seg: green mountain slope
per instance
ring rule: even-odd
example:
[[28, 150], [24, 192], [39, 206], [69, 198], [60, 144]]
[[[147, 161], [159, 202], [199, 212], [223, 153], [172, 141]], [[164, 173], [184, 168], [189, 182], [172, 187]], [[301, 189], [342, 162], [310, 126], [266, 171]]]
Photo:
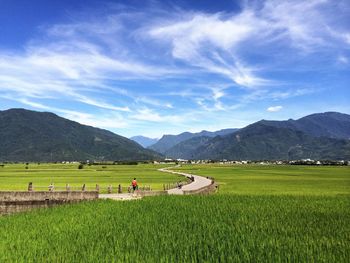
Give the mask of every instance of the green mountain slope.
[[272, 121], [262, 120], [261, 123], [271, 126], [283, 128], [289, 128], [295, 130], [301, 131], [309, 135], [319, 137], [325, 137], [343, 139], [350, 139], [350, 115], [336, 112], [327, 112], [323, 113], [318, 113], [309, 115], [304, 117], [297, 120], [277, 121]]
[[239, 132], [222, 137], [218, 136], [197, 148], [192, 154], [197, 159], [223, 159], [246, 160], [275, 160], [282, 159], [289, 160], [309, 158], [312, 159], [350, 159], [350, 140], [336, 139], [324, 137], [317, 137], [311, 136], [303, 132], [294, 130], [287, 128], [280, 128], [268, 125], [258, 122], [238, 131]]
[[212, 132], [206, 131], [204, 130], [200, 132], [196, 133], [185, 132], [177, 135], [165, 135], [157, 142], [149, 147], [148, 148], [163, 154], [168, 154], [168, 151], [173, 147], [180, 143], [193, 138], [205, 136], [203, 137], [212, 137], [212, 138], [219, 135], [225, 135], [236, 131], [239, 129], [224, 129], [218, 131]]
[[0, 161], [44, 161], [99, 160], [146, 160], [159, 158], [159, 154], [143, 148], [138, 144], [128, 139], [105, 130], [79, 124], [79, 123], [62, 118], [52, 113], [31, 111], [22, 109], [12, 109], [4, 111], [0, 111]]
[[207, 144], [212, 138], [207, 136], [201, 136], [199, 137], [195, 137], [184, 141], [177, 144], [171, 148], [167, 150], [164, 154], [169, 157], [177, 159], [196, 159], [196, 154], [197, 156], [196, 149], [200, 147]]
[[166, 156], [174, 158], [191, 159], [240, 159], [244, 160], [249, 159], [255, 160], [274, 159], [301, 159], [305, 158], [318, 159], [350, 159], [349, 147], [350, 129], [350, 115], [334, 112], [328, 112], [309, 115], [298, 120], [276, 121], [272, 121], [262, 120], [237, 131], [211, 138], [206, 136], [197, 137], [193, 137], [176, 144], [163, 152]]

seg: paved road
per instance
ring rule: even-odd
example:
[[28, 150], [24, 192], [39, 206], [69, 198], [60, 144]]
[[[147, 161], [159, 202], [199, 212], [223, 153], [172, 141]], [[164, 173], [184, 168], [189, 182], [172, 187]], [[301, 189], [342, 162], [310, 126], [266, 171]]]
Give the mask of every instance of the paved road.
[[[179, 167], [177, 166], [173, 167], [165, 168], [158, 169], [158, 171], [175, 174], [184, 176], [188, 178], [194, 177], [194, 181], [189, 184], [183, 186], [181, 189], [177, 188], [172, 189], [168, 190], [168, 194], [175, 195], [183, 195], [185, 190], [186, 191], [197, 190], [210, 185], [212, 183], [211, 179], [208, 179], [204, 177], [196, 175], [179, 172], [171, 171], [173, 170], [167, 170], [169, 169]], [[133, 200], [141, 198], [141, 197], [131, 193], [125, 193], [123, 194], [99, 194], [99, 198], [102, 199], [110, 199], [123, 201], [124, 200]]]
[[183, 195], [184, 193], [184, 191], [197, 190], [207, 186], [211, 185], [212, 181], [211, 180], [201, 176], [190, 174], [180, 172], [176, 172], [168, 169], [173, 168], [177, 168], [175, 167], [171, 167], [167, 168], [164, 168], [158, 169], [158, 171], [175, 174], [181, 175], [186, 177], [191, 178], [192, 175], [194, 179], [194, 181], [192, 183], [185, 185], [180, 189], [178, 188], [168, 190], [168, 194], [179, 195]]

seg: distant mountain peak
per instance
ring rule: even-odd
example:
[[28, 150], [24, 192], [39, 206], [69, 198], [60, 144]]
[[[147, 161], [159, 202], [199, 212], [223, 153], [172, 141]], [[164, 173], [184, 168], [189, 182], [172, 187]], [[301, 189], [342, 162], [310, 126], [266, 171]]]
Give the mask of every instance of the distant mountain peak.
[[143, 148], [135, 142], [106, 130], [80, 124], [76, 122], [60, 117], [55, 114], [47, 112], [39, 112], [23, 109], [8, 109], [10, 110], [0, 111], [0, 138], [0, 161], [36, 161], [40, 162], [63, 161], [74, 161], [95, 160], [101, 161], [134, 160], [147, 160], [160, 158], [159, 154]]
[[184, 132], [177, 135], [164, 135], [158, 142], [154, 144], [149, 147], [148, 148], [163, 154], [166, 154], [167, 151], [176, 145], [184, 141], [197, 137], [205, 136], [208, 137], [214, 137], [219, 135], [222, 136], [236, 131], [238, 129], [222, 129], [222, 130], [211, 132], [204, 130], [200, 132], [196, 133]]
[[164, 137], [157, 143], [149, 148], [153, 149], [173, 158], [190, 159], [251, 159], [255, 160], [276, 159], [311, 158], [320, 159], [324, 158], [333, 159], [345, 159], [350, 158], [350, 140], [350, 115], [336, 112], [325, 112], [312, 114], [296, 120], [290, 119], [285, 121], [261, 120], [237, 131], [231, 130], [225, 135], [214, 137], [212, 132], [202, 131], [195, 134], [185, 133]]
[[140, 135], [136, 136], [130, 137], [130, 139], [136, 142], [145, 148], [147, 148], [147, 147], [152, 145], [156, 143], [159, 140], [156, 138], [151, 138]]

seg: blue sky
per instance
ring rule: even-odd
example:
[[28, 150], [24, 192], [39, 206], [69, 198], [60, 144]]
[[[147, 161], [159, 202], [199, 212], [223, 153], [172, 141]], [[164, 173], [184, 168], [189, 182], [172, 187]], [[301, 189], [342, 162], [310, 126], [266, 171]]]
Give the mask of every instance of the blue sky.
[[152, 1], [32, 0], [0, 0], [0, 110], [16, 107], [53, 112], [63, 117], [86, 124], [107, 129], [127, 137], [140, 134], [153, 137], [186, 131], [215, 130], [226, 128], [239, 128], [261, 119], [280, 119], [298, 118], [315, 112], [336, 111], [350, 114], [350, 1], [342, 0], [240, 1]]

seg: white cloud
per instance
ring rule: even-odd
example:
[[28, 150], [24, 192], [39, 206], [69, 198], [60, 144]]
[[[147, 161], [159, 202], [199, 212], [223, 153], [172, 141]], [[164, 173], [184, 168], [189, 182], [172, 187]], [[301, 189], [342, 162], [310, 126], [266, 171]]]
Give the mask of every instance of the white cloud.
[[136, 93], [133, 97], [135, 98], [135, 102], [138, 103], [143, 103], [154, 106], [162, 108], [166, 108], [171, 109], [173, 108], [173, 105], [171, 103], [158, 100], [157, 99], [144, 96], [137, 96]]
[[250, 13], [244, 13], [236, 17], [231, 17], [231, 19], [223, 20], [220, 14], [206, 15], [208, 14], [196, 14], [186, 21], [181, 21], [177, 23], [165, 26], [161, 26], [150, 30], [150, 35], [157, 38], [167, 38], [172, 42], [173, 48], [172, 53], [174, 57], [184, 59], [192, 59], [198, 56], [198, 50], [204, 43], [208, 43], [225, 50], [229, 50], [251, 34], [255, 29], [252, 23], [248, 22], [252, 17]]
[[348, 64], [349, 63], [349, 59], [347, 57], [340, 55], [339, 57], [338, 55], [337, 61], [342, 64]]
[[5, 96], [0, 96], [0, 97], [19, 102], [21, 103], [37, 109], [44, 110], [57, 113], [63, 117], [83, 124], [96, 127], [108, 129], [114, 129], [125, 128], [129, 126], [128, 122], [119, 114], [114, 112], [108, 113], [93, 114], [71, 110], [49, 106], [36, 102], [30, 100], [26, 98], [16, 97], [17, 98]]
[[273, 56], [272, 47], [276, 47], [274, 51], [283, 50], [285, 55], [286, 49], [292, 49], [310, 53], [317, 51], [321, 48], [337, 48], [340, 44], [335, 41], [340, 31], [336, 26], [337, 22], [329, 18], [328, 9], [337, 10], [337, 6], [326, 0], [289, 1], [270, 0], [254, 4], [246, 0], [247, 5], [243, 6], [243, 11], [238, 13], [219, 13], [213, 14], [194, 12], [189, 13], [183, 12], [174, 17], [168, 18], [151, 26], [148, 31], [150, 37], [169, 46], [173, 58], [182, 60], [191, 65], [213, 73], [218, 74], [230, 79], [239, 86], [251, 88], [273, 85], [271, 80], [261, 76], [263, 71], [252, 66], [241, 58], [242, 50], [259, 48], [263, 53], [265, 49]]
[[[238, 59], [233, 56], [233, 51], [243, 42], [259, 31], [260, 21], [256, 19], [250, 11], [226, 18], [219, 14], [210, 15], [206, 14], [195, 14], [186, 21], [172, 22], [165, 26], [162, 24], [154, 27], [149, 30], [149, 35], [159, 41], [168, 41], [172, 46], [172, 54], [174, 58], [181, 59], [194, 66], [199, 67], [207, 71], [223, 75], [232, 80], [239, 85], [249, 87], [259, 86], [267, 83], [268, 81], [255, 75], [253, 69], [242, 64]], [[223, 52], [224, 56], [220, 55], [218, 51]]]
[[78, 112], [72, 111], [64, 111], [66, 112], [62, 116], [68, 119], [74, 120], [82, 124], [83, 124], [96, 127], [108, 129], [118, 129], [125, 128], [129, 127], [129, 123], [121, 116], [117, 114], [113, 113], [103, 114], [97, 114], [97, 115]]
[[258, 12], [272, 29], [274, 33], [278, 37], [286, 38], [287, 41], [290, 40], [292, 45], [303, 50], [311, 51], [318, 45], [328, 45], [324, 37], [324, 33], [327, 23], [327, 18], [325, 13], [322, 8], [329, 4], [329, 1], [325, 0], [294, 1], [285, 1], [271, 0], [265, 2], [264, 7], [260, 10]]
[[283, 107], [281, 106], [270, 106], [272, 107], [268, 107], [267, 110], [269, 112], [277, 112], [283, 109]]
[[87, 97], [79, 94], [74, 94], [78, 101], [91, 105], [96, 106], [102, 108], [118, 111], [130, 112], [130, 111], [129, 107], [119, 107], [112, 105], [108, 103], [98, 101]]
[[345, 42], [350, 45], [350, 33], [345, 33], [344, 36]]
[[[85, 123], [103, 127], [130, 127], [134, 125], [163, 124], [183, 125], [195, 129], [194, 120], [208, 123], [208, 114], [215, 120], [222, 115], [230, 116], [237, 109], [262, 100], [279, 104], [281, 100], [320, 91], [320, 88], [308, 88], [307, 81], [299, 79], [287, 84], [274, 79], [283, 79], [275, 72], [288, 67], [288, 74], [296, 63], [312, 71], [313, 61], [320, 57], [344, 64], [348, 63], [348, 47], [350, 36], [347, 28], [342, 28], [337, 16], [333, 16], [340, 8], [336, 2], [328, 0], [292, 1], [269, 0], [265, 1], [246, 1], [240, 12], [207, 13], [175, 9], [172, 16], [168, 10], [110, 10], [99, 17], [95, 16], [73, 17], [76, 21], [42, 27], [41, 36], [24, 44], [23, 50], [16, 53], [0, 50], [0, 92], [3, 97], [16, 98], [18, 102], [38, 109], [51, 110]], [[267, 111], [280, 111], [282, 106], [272, 106]], [[62, 109], [57, 108], [62, 101]], [[307, 88], [293, 88], [299, 86]]]
[[[154, 65], [129, 55], [128, 46], [120, 43], [124, 39], [120, 38], [119, 31], [125, 29], [122, 23], [118, 24], [119, 17], [108, 16], [93, 21], [79, 22], [42, 28], [43, 38], [30, 41], [22, 52], [12, 53], [0, 50], [0, 93], [19, 94], [23, 97], [30, 98], [49, 98], [54, 100], [67, 99], [87, 104], [94, 107], [127, 112], [131, 110], [128, 105], [134, 98], [128, 95], [126, 90], [121, 88], [112, 88], [108, 82], [135, 79], [157, 79], [177, 75], [180, 71], [170, 67]], [[100, 98], [93, 98], [91, 92], [98, 93], [103, 90], [116, 92], [121, 97], [127, 98], [116, 103], [107, 102]], [[171, 106], [168, 102], [166, 107]], [[115, 48], [119, 52], [114, 52]]]
[[134, 120], [146, 121], [151, 122], [161, 122], [174, 124], [178, 124], [186, 120], [185, 116], [175, 115], [162, 115], [149, 108], [145, 108], [137, 110], [137, 114], [131, 115], [130, 118]]

